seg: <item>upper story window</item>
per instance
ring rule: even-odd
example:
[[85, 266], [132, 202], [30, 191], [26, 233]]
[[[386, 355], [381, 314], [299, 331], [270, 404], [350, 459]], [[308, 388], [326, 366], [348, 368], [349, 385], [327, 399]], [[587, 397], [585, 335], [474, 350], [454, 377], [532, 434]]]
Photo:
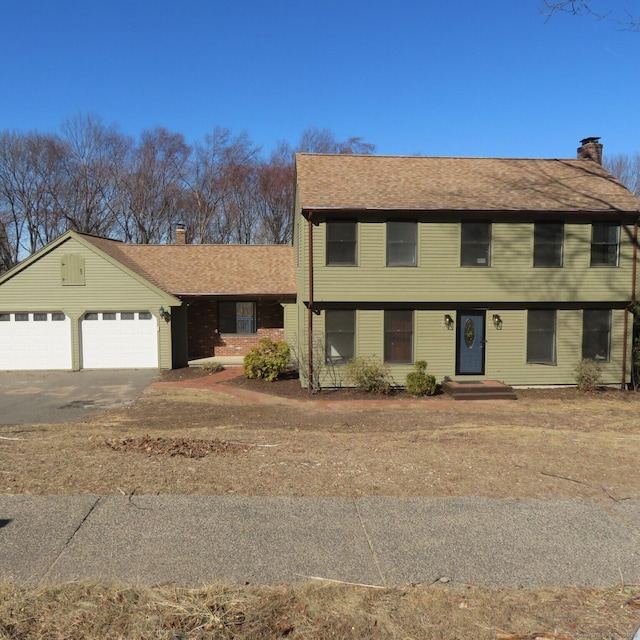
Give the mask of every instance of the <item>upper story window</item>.
[[410, 221], [388, 221], [386, 225], [387, 235], [387, 266], [416, 266], [417, 242], [417, 223]]
[[560, 222], [536, 222], [534, 228], [534, 267], [563, 267], [563, 252], [564, 224]]
[[229, 302], [225, 301], [218, 304], [218, 326], [220, 333], [245, 334], [252, 334], [257, 332], [256, 323], [256, 306], [255, 302], [241, 301], [243, 302]]
[[491, 222], [477, 222], [463, 221], [461, 225], [461, 266], [477, 266], [486, 267], [490, 266], [491, 230]]
[[325, 310], [325, 332], [326, 354], [326, 362], [334, 364], [341, 364], [353, 358], [355, 353], [355, 310]]
[[357, 264], [357, 222], [346, 220], [328, 220], [326, 226], [326, 265], [344, 265], [351, 266]]
[[617, 223], [593, 223], [592, 228], [591, 253], [591, 266], [618, 266], [619, 255], [620, 225]]

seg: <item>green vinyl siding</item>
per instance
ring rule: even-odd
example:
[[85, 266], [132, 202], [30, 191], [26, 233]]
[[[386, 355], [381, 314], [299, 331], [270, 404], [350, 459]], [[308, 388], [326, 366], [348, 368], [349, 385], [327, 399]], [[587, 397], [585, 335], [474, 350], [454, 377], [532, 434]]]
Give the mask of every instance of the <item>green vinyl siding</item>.
[[[323, 224], [314, 225], [314, 301], [365, 302], [375, 300], [400, 303], [409, 300], [420, 302], [468, 302], [497, 301], [508, 303], [539, 302], [619, 301], [630, 298], [631, 258], [630, 227], [622, 227], [620, 267], [605, 269], [591, 268], [590, 262], [591, 224], [565, 223], [563, 268], [547, 269], [533, 266], [533, 222], [493, 222], [492, 229], [491, 266], [483, 269], [460, 266], [460, 222], [421, 222], [418, 228], [418, 267], [386, 267], [385, 221], [358, 223], [358, 266], [325, 266], [325, 241]], [[308, 264], [305, 258], [300, 274], [306, 287]], [[308, 292], [303, 286], [302, 296]]]
[[[104, 256], [101, 252], [70, 235], [66, 240], [49, 250], [43, 250], [33, 261], [0, 284], [0, 312], [17, 310], [40, 311], [60, 310], [71, 318], [73, 358], [73, 368], [77, 369], [81, 367], [79, 325], [84, 312], [108, 311], [149, 311], [158, 319], [159, 363], [160, 368], [172, 368], [171, 325], [158, 317], [159, 306], [169, 307], [177, 302], [173, 297], [160, 291], [131, 275], [128, 271]], [[84, 264], [84, 286], [65, 286], [61, 279], [61, 263], [63, 256], [73, 255], [75, 260]]]

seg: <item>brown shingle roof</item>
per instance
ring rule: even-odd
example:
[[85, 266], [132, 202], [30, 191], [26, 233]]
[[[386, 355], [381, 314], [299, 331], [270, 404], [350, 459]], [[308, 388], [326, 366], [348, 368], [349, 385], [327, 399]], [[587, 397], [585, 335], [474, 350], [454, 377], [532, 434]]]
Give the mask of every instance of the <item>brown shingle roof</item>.
[[152, 245], [126, 244], [104, 238], [82, 235], [89, 242], [165, 291], [175, 295], [296, 295], [293, 249], [290, 245]]
[[640, 210], [640, 201], [600, 165], [590, 160], [510, 159], [400, 156], [377, 156], [298, 154], [296, 158], [297, 182], [300, 206], [304, 209], [350, 209], [444, 211], [589, 211], [604, 212]]

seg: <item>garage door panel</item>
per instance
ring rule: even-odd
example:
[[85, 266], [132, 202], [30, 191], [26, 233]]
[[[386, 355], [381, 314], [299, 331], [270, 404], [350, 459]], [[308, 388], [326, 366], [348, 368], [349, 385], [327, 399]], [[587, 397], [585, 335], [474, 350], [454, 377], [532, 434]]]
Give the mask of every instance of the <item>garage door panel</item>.
[[158, 329], [156, 317], [147, 312], [96, 312], [86, 314], [81, 323], [82, 367], [90, 369], [113, 368], [158, 368]]
[[0, 313], [0, 370], [68, 370], [72, 368], [71, 329], [70, 319], [60, 312], [16, 313]]

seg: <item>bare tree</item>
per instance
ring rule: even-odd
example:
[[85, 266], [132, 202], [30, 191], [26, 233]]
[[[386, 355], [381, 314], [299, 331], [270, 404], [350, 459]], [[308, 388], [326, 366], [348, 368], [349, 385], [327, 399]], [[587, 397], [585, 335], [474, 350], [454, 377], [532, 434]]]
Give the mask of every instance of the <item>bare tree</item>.
[[115, 126], [106, 127], [98, 117], [91, 115], [77, 115], [63, 123], [60, 143], [55, 147], [57, 168], [55, 179], [57, 180], [56, 188], [51, 190], [57, 206], [67, 222], [67, 228], [96, 235], [107, 235], [112, 232], [115, 224], [115, 216], [111, 203], [117, 190], [117, 180], [120, 168], [123, 164], [131, 141], [121, 134]]
[[5, 266], [10, 266], [26, 253], [32, 253], [56, 237], [63, 229], [63, 225], [50, 190], [55, 163], [53, 151], [59, 143], [55, 137], [36, 133], [20, 134], [12, 132], [2, 132], [0, 136], [0, 218], [4, 244]]
[[617, 23], [622, 27], [629, 30], [640, 31], [640, 15], [627, 9], [631, 2], [620, 2], [621, 7], [617, 9], [599, 10], [592, 0], [562, 0], [556, 1], [548, 0], [544, 0], [543, 14], [549, 18], [555, 14], [563, 12], [575, 15], [586, 15], [596, 19], [609, 19]]
[[331, 130], [325, 128], [321, 129], [314, 127], [309, 127], [303, 131], [296, 149], [297, 152], [340, 154], [370, 154], [375, 152], [376, 145], [371, 143], [365, 142], [362, 137], [352, 137], [342, 141], [337, 140]]
[[632, 156], [625, 154], [619, 154], [611, 157], [605, 158], [604, 163], [605, 168], [615, 176], [630, 190], [637, 196], [640, 197], [640, 153], [637, 153]]
[[189, 209], [186, 213], [185, 223], [189, 237], [196, 243], [220, 243], [239, 242], [237, 218], [245, 213], [248, 217], [251, 212], [241, 210], [249, 204], [240, 204], [246, 191], [242, 183], [250, 178], [260, 149], [252, 143], [246, 131], [234, 137], [228, 129], [216, 127], [212, 134], [205, 136], [205, 144], [196, 144], [185, 182]]
[[139, 243], [156, 243], [169, 241], [173, 229], [177, 221], [182, 221], [184, 201], [184, 180], [190, 149], [181, 134], [173, 133], [162, 127], [158, 127], [152, 130], [143, 132], [139, 143], [131, 152], [128, 158], [126, 171], [122, 177], [118, 188], [119, 234], [125, 241]]

